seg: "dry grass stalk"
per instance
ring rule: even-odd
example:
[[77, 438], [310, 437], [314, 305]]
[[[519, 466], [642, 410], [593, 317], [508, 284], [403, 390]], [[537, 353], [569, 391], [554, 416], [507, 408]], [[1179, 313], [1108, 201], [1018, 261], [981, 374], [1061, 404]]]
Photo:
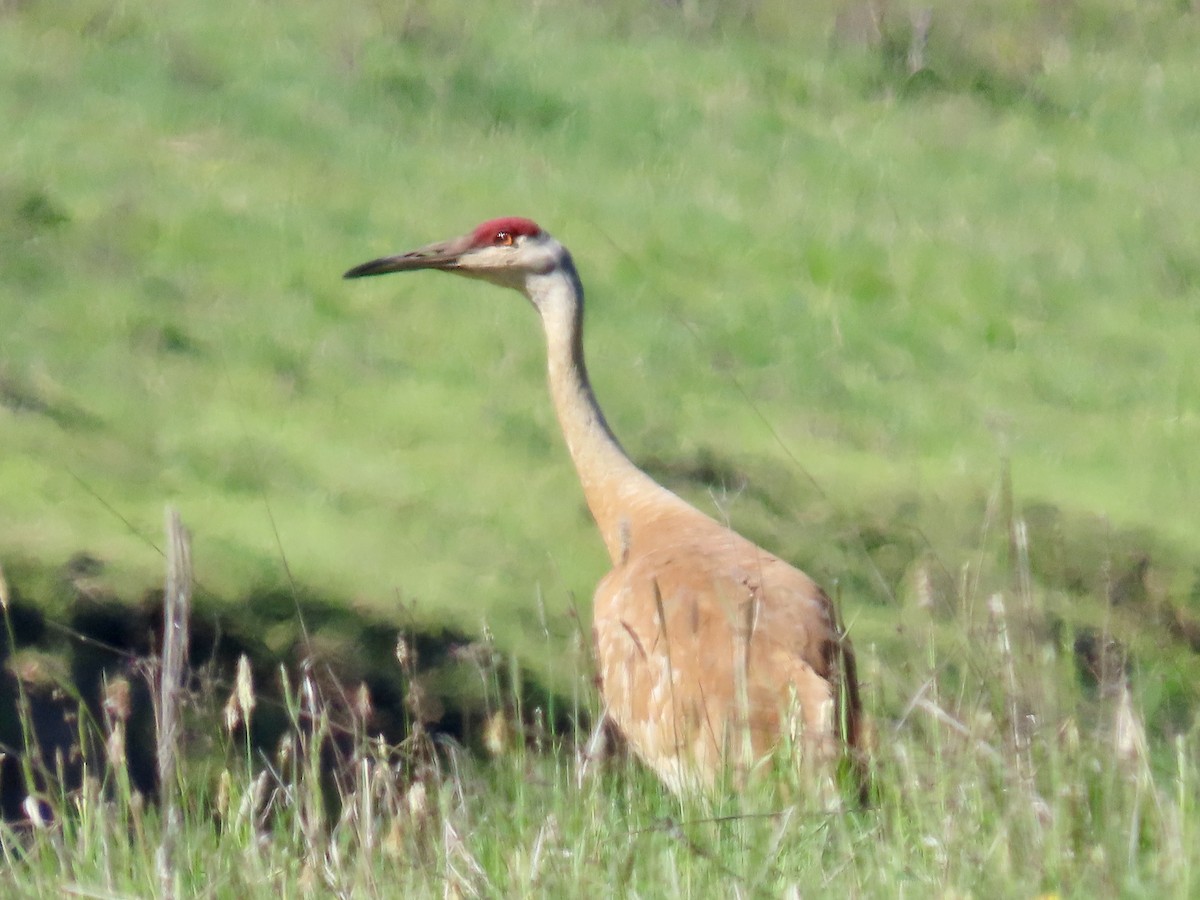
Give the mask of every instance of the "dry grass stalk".
[[187, 657], [191, 592], [190, 539], [176, 510], [168, 507], [166, 514], [167, 546], [167, 575], [164, 599], [164, 625], [157, 708], [157, 759], [163, 818], [162, 834], [156, 858], [156, 865], [161, 896], [169, 898], [175, 896], [176, 871], [174, 853], [181, 827], [178, 797], [179, 742], [181, 730], [179, 706]]

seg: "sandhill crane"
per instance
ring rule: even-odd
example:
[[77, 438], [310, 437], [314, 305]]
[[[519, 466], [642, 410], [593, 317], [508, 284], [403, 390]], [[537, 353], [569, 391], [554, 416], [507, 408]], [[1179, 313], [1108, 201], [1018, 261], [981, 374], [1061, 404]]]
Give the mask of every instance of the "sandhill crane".
[[510, 217], [487, 221], [463, 236], [357, 266], [344, 274], [348, 278], [424, 269], [448, 271], [523, 292], [540, 314], [547, 343], [550, 390], [563, 435], [613, 566], [595, 590], [593, 628], [602, 697], [607, 713], [636, 753], [676, 794], [712, 785], [726, 771], [740, 779], [765, 762], [781, 742], [802, 750], [801, 764], [821, 771], [843, 754], [861, 774], [860, 705], [853, 653], [829, 598], [807, 575], [714, 520], [653, 480], [630, 460], [612, 433], [589, 385], [582, 342], [583, 290], [570, 253], [556, 240], [529, 219]]

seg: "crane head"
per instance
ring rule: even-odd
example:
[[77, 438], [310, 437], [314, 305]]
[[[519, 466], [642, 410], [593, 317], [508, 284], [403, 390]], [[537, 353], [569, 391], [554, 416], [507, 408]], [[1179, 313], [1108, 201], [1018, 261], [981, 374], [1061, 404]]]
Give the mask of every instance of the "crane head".
[[355, 278], [397, 272], [429, 269], [447, 271], [523, 291], [528, 276], [548, 273], [561, 265], [565, 253], [562, 246], [531, 220], [518, 217], [506, 217], [486, 221], [468, 233], [452, 239], [431, 244], [402, 254], [376, 259], [354, 267], [344, 274], [344, 278]]

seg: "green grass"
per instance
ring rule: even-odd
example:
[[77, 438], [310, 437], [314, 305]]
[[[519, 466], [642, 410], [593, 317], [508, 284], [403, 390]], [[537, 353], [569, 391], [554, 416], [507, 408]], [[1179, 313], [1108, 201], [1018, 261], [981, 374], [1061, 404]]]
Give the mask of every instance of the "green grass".
[[[893, 720], [875, 722], [873, 802], [865, 808], [826, 791], [820, 801], [786, 765], [741, 788], [675, 800], [642, 767], [620, 756], [587, 758], [588, 733], [546, 733], [544, 709], [522, 709], [510, 683], [479, 653], [493, 728], [492, 758], [473, 757], [453, 742], [436, 742], [417, 724], [399, 746], [372, 738], [372, 714], [362, 692], [323, 689], [319, 671], [283, 680], [285, 730], [276, 745], [259, 755], [246, 729], [269, 706], [250, 683], [202, 690], [185, 707], [184, 764], [155, 807], [131, 788], [124, 754], [129, 741], [120, 703], [109, 704], [99, 725], [82, 710], [79, 745], [84, 773], [80, 788], [41, 773], [42, 823], [0, 827], [1, 885], [8, 896], [163, 896], [168, 889], [182, 896], [765, 896], [838, 895], [889, 897], [911, 892], [939, 896], [1193, 896], [1200, 867], [1200, 736], [1195, 728], [1150, 753], [1142, 715], [1119, 676], [1082, 690], [1038, 636], [1032, 619], [993, 601], [985, 615], [960, 612], [959, 626], [972, 643], [939, 652], [932, 618], [912, 623], [914, 656], [904, 668], [891, 668], [869, 647], [863, 658], [870, 708], [903, 708]], [[182, 824], [162, 871], [156, 863], [165, 831], [159, 810], [167, 792], [176, 794]], [[395, 674], [401, 681], [419, 677], [421, 661], [408, 654]], [[216, 713], [227, 695], [235, 716], [219, 725]], [[585, 698], [572, 715], [594, 714]]]
[[[489, 627], [503, 656], [560, 697], [578, 690], [571, 648], [605, 560], [552, 419], [537, 324], [523, 300], [435, 274], [348, 284], [339, 275], [353, 263], [456, 233], [493, 214], [531, 214], [572, 248], [589, 294], [588, 353], [598, 395], [625, 446], [671, 486], [811, 572], [838, 594], [857, 645], [879, 663], [870, 708], [878, 723], [887, 795], [877, 815], [697, 826], [744, 889], [781, 892], [816, 865], [829, 885], [886, 893], [907, 879], [965, 893], [982, 856], [1010, 893], [1188, 893], [1194, 841], [1196, 650], [1200, 645], [1199, 441], [1200, 157], [1200, 24], [1186, 3], [935, 3], [924, 72], [907, 75], [908, 10], [890, 9], [877, 43], [857, 43], [831, 3], [547, 3], [243, 4], [231, 11], [185, 1], [0, 5], [0, 557], [18, 608], [77, 628], [99, 598], [135, 605], [159, 583], [161, 506], [178, 505], [194, 534], [200, 610], [229, 636], [343, 665], [345, 678], [394, 678], [379, 647], [398, 629], [476, 635]], [[1055, 823], [1031, 825], [1007, 755], [998, 773], [964, 750], [962, 795], [935, 768], [945, 735], [902, 716], [928, 673], [972, 730], [971, 659], [981, 609], [1022, 570], [1046, 687], [1069, 698], [1042, 708], [1056, 726], [1098, 711], [1076, 692], [1072, 643], [1091, 628], [1116, 637], [1133, 655], [1135, 705], [1147, 721], [1150, 763], [1116, 764], [1092, 722], [1069, 753], [1043, 732], [1035, 778]], [[436, 799], [497, 892], [534, 891], [499, 861], [531, 850], [549, 806], [567, 846], [594, 850], [558, 860], [548, 893], [616, 882], [642, 894], [733, 882], [654, 823], [698, 819], [627, 774], [572, 794], [566, 756], [534, 757], [545, 791], [473, 761], [437, 780]], [[298, 838], [260, 850], [249, 832], [213, 832], [197, 799], [192, 869], [224, 852], [231, 886], [272, 872], [299, 891]], [[433, 893], [444, 885], [451, 851], [441, 830], [409, 882]], [[19, 650], [73, 659], [84, 652], [56, 631], [28, 626]], [[46, 893], [64, 874], [44, 851], [20, 870]], [[1135, 846], [1101, 831], [1109, 802], [1117, 820], [1151, 822]], [[429, 675], [445, 698], [464, 691], [462, 666]], [[123, 875], [94, 875], [105, 891], [140, 893]], [[82, 552], [104, 563], [83, 579], [65, 569]], [[80, 864], [146, 874], [98, 851]], [[788, 847], [777, 872], [759, 864], [770, 846]], [[1012, 559], [1008, 534], [1026, 526], [1029, 543]], [[995, 721], [978, 726], [996, 748], [1007, 732]]]

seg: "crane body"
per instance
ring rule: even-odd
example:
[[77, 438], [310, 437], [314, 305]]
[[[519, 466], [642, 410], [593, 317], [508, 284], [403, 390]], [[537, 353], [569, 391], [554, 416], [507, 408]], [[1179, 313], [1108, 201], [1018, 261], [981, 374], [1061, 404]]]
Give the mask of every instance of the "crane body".
[[527, 218], [489, 220], [464, 236], [363, 264], [345, 273], [348, 278], [421, 269], [450, 271], [521, 291], [539, 312], [546, 337], [550, 391], [565, 441], [613, 567], [599, 584], [594, 597], [593, 631], [604, 709], [637, 755], [676, 793], [712, 786], [726, 771], [742, 777], [766, 762], [783, 742], [803, 750], [803, 764], [818, 768], [846, 753], [857, 771], [862, 765], [861, 711], [853, 652], [829, 598], [807, 575], [716, 521], [658, 483], [633, 463], [610, 430], [589, 383], [583, 350], [583, 290], [571, 256], [563, 246]]

